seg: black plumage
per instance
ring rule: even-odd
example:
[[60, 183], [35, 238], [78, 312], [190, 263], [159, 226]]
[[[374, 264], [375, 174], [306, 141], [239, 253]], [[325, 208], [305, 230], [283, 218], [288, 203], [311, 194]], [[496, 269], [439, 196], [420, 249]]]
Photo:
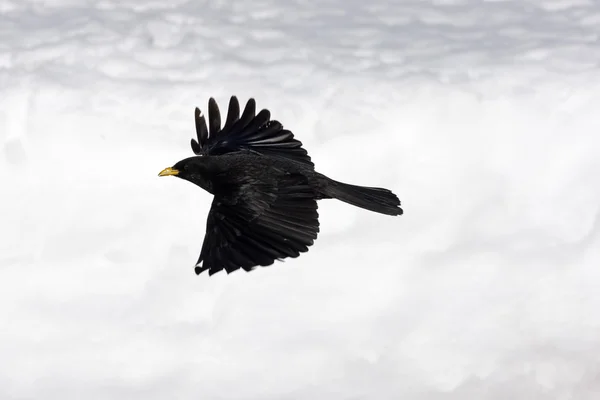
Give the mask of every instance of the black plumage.
[[313, 162], [299, 140], [279, 122], [271, 119], [270, 112], [264, 108], [257, 114], [254, 98], [248, 101], [241, 116], [238, 100], [234, 95], [230, 100], [225, 124], [221, 129], [221, 115], [216, 101], [211, 97], [208, 107], [208, 124], [199, 109], [195, 109], [197, 139], [191, 139], [191, 147], [196, 156], [187, 158], [162, 171], [159, 176], [173, 175], [192, 182], [215, 196], [207, 219], [206, 234], [195, 270], [197, 274], [207, 271], [211, 275], [222, 270], [229, 273], [241, 268], [247, 271], [290, 257], [294, 258], [307, 251], [317, 237], [319, 230], [317, 200], [334, 198], [371, 211], [394, 216], [403, 214], [399, 199], [389, 189], [350, 185], [333, 180], [315, 171]]

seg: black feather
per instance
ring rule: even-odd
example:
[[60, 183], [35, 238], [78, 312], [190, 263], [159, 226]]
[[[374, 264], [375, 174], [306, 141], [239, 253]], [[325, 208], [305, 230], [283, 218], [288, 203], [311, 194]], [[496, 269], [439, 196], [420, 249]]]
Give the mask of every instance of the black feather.
[[229, 105], [226, 122], [222, 130], [225, 135], [229, 131], [234, 123], [239, 120], [239, 115], [240, 111], [239, 104], [237, 97], [232, 96], [230, 100]]
[[199, 108], [195, 108], [195, 123], [198, 141], [199, 146], [202, 148], [206, 147], [208, 136], [208, 131], [205, 119], [201, 112]]
[[271, 120], [271, 112], [265, 108], [256, 115], [256, 102], [252, 97], [248, 100], [241, 116], [239, 103], [237, 97], [231, 96], [225, 125], [221, 129], [221, 117], [219, 108], [214, 98], [209, 98], [208, 111], [208, 118], [209, 122], [208, 129], [205, 118], [196, 108], [196, 127], [198, 138], [197, 145], [192, 141], [191, 146], [196, 155], [220, 155], [240, 151], [248, 151], [269, 156], [290, 159], [314, 167], [307, 151], [302, 147], [302, 143], [296, 139], [291, 131], [284, 129], [281, 123], [275, 120]]
[[191, 140], [191, 147], [195, 155], [200, 155], [202, 154], [201, 148], [198, 142], [193, 138]]
[[248, 101], [240, 118], [233, 127], [232, 130], [242, 131], [252, 120], [255, 116], [256, 108], [256, 101], [252, 98], [248, 100]]
[[261, 185], [261, 191], [252, 193], [250, 197], [240, 188], [240, 196], [232, 206], [216, 196], [208, 216], [206, 235], [198, 261], [195, 270], [198, 274], [208, 269], [210, 275], [224, 269], [229, 273], [240, 268], [247, 270], [259, 265], [264, 266], [270, 265], [276, 260], [291, 257], [298, 257], [300, 253], [307, 251], [317, 237], [319, 230], [317, 204], [314, 198], [306, 195], [312, 191], [306, 180], [293, 176], [287, 176], [273, 185]]
[[211, 97], [208, 104], [209, 106], [209, 133], [210, 137], [216, 137], [219, 132], [221, 128], [221, 118], [219, 109], [215, 99]]

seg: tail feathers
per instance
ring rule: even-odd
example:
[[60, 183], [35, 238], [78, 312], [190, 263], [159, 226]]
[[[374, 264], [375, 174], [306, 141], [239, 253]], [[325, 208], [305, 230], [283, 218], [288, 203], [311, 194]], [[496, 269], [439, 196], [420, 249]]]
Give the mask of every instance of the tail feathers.
[[371, 211], [383, 214], [395, 216], [403, 214], [403, 210], [400, 206], [401, 202], [395, 194], [388, 189], [373, 187], [367, 187], [352, 185], [334, 181], [328, 188], [328, 195], [339, 200], [358, 207]]

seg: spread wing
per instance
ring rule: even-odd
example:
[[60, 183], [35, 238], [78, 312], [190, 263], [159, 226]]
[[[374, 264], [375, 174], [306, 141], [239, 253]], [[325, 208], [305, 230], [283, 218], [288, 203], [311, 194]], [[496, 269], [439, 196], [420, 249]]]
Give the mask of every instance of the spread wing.
[[216, 155], [243, 150], [248, 150], [270, 156], [283, 157], [313, 166], [311, 159], [299, 140], [295, 139], [292, 132], [283, 128], [282, 123], [271, 119], [270, 111], [264, 108], [256, 115], [256, 103], [254, 99], [249, 99], [241, 116], [239, 103], [236, 97], [232, 96], [230, 100], [226, 121], [222, 128], [219, 108], [214, 98], [209, 98], [208, 109], [208, 127], [205, 117], [197, 107], [195, 111], [195, 118], [197, 138], [190, 141], [193, 152], [197, 155]]
[[257, 266], [267, 266], [288, 257], [294, 258], [307, 251], [317, 237], [319, 226], [316, 200], [304, 177], [292, 175], [273, 184], [267, 184], [240, 189], [234, 199], [226, 199], [215, 196], [208, 216], [206, 233], [195, 271], [197, 275], [206, 270], [211, 275], [224, 269], [228, 274], [241, 268], [249, 272]]

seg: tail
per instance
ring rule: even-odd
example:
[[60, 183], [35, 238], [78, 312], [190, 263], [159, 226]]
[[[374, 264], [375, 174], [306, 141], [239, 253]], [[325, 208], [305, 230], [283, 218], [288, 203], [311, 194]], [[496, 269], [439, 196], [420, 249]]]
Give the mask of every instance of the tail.
[[347, 184], [332, 180], [327, 186], [326, 193], [327, 196], [367, 210], [387, 215], [398, 216], [403, 214], [403, 210], [400, 206], [401, 202], [395, 194], [389, 190], [384, 188], [370, 187], [366, 187]]

